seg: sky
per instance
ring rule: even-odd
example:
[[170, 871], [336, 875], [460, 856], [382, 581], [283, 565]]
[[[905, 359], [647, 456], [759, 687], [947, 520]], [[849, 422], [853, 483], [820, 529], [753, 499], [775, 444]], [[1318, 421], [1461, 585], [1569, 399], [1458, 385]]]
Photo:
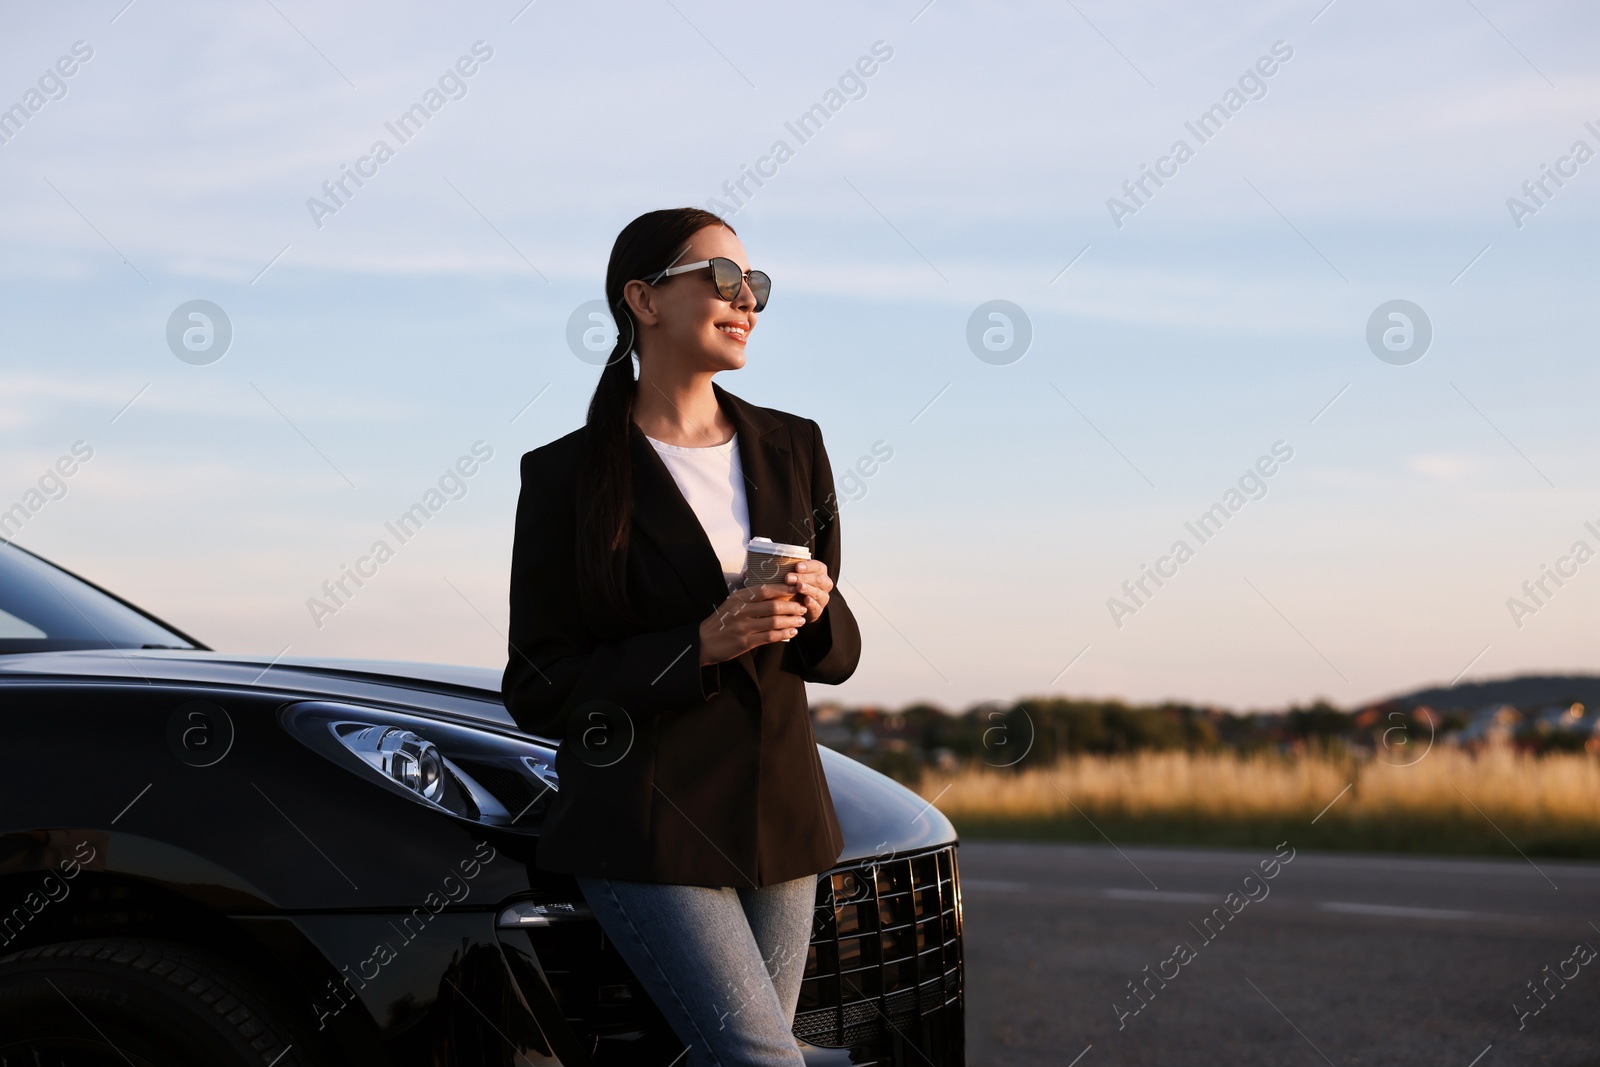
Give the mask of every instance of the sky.
[[[1345, 708], [1424, 685], [1594, 668], [1600, 597], [1593, 308], [1600, 130], [1593, 5], [1492, 1], [1187, 4], [896, 2], [735, 7], [695, 0], [373, 5], [254, 0], [228, 5], [115, 1], [11, 8], [1, 46], [0, 219], [0, 510], [25, 505], [13, 539], [230, 652], [502, 665], [518, 456], [579, 426], [599, 369], [568, 329], [597, 298], [615, 233], [642, 211], [695, 204], [723, 214], [774, 288], [740, 369], [717, 377], [735, 395], [818, 421], [843, 498], [840, 585], [863, 629], [861, 666], [844, 685], [810, 687], [814, 701], [947, 706], [1047, 695], [1185, 701], [1247, 709], [1326, 699]], [[310, 604], [380, 539], [394, 553], [333, 613]], [[403, 543], [385, 526], [428, 498], [438, 510]]]

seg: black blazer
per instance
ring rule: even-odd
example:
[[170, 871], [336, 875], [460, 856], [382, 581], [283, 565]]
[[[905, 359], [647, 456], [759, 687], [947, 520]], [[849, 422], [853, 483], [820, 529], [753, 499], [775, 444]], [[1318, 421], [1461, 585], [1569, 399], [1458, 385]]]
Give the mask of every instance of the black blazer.
[[[616, 640], [599, 640], [581, 617], [575, 560], [578, 520], [575, 496], [583, 428], [523, 455], [511, 571], [508, 663], [502, 680], [505, 705], [522, 730], [562, 742], [555, 762], [560, 781], [537, 844], [537, 865], [544, 870], [631, 880], [707, 886], [762, 886], [824, 871], [839, 858], [844, 844], [811, 730], [804, 682], [840, 683], [854, 672], [861, 652], [858, 625], [837, 586], [819, 620], [805, 624], [791, 642], [767, 644], [719, 665], [699, 666], [699, 626], [728, 595], [721, 565], [697, 517], [642, 431], [630, 423], [634, 511], [626, 569], [630, 595], [646, 625]], [[838, 579], [840, 534], [831, 468], [815, 421], [752, 405], [713, 385], [720, 406], [736, 427], [752, 535], [808, 546]]]

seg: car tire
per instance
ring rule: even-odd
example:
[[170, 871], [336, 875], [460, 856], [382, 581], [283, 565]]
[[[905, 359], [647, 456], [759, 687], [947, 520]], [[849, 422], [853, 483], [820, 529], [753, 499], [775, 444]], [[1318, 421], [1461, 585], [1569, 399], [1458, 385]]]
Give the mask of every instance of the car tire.
[[182, 946], [146, 939], [118, 938], [68, 942], [32, 948], [0, 958], [0, 1067], [39, 1064], [48, 1067], [232, 1067], [317, 1067], [324, 1063], [285, 1014], [249, 988], [249, 984], [224, 963]]

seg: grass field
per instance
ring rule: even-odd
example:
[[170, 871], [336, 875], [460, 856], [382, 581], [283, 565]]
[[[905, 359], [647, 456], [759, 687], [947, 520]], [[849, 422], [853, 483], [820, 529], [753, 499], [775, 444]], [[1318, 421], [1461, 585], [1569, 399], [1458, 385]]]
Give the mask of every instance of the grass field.
[[977, 767], [954, 772], [926, 771], [917, 790], [939, 807], [966, 837], [1195, 845], [1270, 846], [1287, 839], [1296, 847], [1369, 851], [1600, 858], [1600, 760], [1582, 753], [1538, 756], [1501, 749], [1475, 755], [1438, 746], [1417, 762], [1405, 765], [1324, 755], [1285, 756], [1220, 753], [1146, 752], [1124, 756], [1073, 756], [1053, 766], [1014, 771]]

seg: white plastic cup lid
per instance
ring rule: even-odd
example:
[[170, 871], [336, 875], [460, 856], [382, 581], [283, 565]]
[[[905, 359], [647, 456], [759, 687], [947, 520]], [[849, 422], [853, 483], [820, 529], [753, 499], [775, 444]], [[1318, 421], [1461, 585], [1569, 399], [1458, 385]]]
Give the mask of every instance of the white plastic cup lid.
[[769, 539], [764, 537], [752, 537], [747, 546], [749, 551], [764, 553], [772, 555], [810, 559], [812, 554], [809, 549], [803, 546], [773, 542]]

